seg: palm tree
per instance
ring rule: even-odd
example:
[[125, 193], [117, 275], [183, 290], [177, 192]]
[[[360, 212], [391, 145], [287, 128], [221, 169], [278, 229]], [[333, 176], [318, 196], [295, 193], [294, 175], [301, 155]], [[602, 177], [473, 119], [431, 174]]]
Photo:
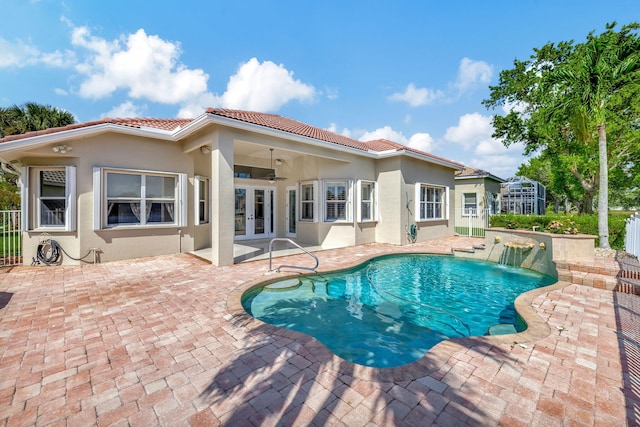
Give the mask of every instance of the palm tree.
[[31, 102], [27, 102], [21, 106], [15, 105], [8, 107], [0, 107], [0, 137], [11, 135], [20, 134], [32, 131], [42, 130], [54, 127], [60, 127], [75, 123], [75, 119], [72, 114], [64, 110], [58, 108]]
[[620, 32], [614, 32], [616, 22], [606, 25], [606, 31], [598, 36], [590, 33], [585, 43], [576, 46], [575, 54], [571, 56], [572, 60], [561, 64], [548, 74], [544, 83], [546, 89], [556, 94], [559, 101], [556, 107], [565, 112], [568, 117], [573, 117], [572, 127], [578, 139], [584, 141], [597, 136], [599, 165], [598, 230], [601, 248], [610, 249], [608, 231], [608, 163], [606, 121], [609, 108], [608, 102], [612, 95], [618, 91], [640, 86], [640, 38], [636, 32], [640, 27], [638, 23], [623, 26]]

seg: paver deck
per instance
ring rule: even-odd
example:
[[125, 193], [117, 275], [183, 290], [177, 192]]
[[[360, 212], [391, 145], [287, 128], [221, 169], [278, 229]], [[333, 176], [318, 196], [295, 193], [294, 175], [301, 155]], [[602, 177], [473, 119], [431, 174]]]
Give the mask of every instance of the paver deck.
[[[18, 267], [0, 274], [0, 426], [30, 425], [81, 426], [91, 425], [188, 426], [231, 425], [446, 425], [640, 425], [640, 297], [564, 282], [531, 295], [525, 302], [543, 320], [548, 332], [528, 341], [481, 337], [440, 343], [416, 364], [391, 370], [366, 368], [338, 359], [311, 337], [276, 328], [239, 314], [232, 301], [239, 288], [266, 275], [268, 260], [218, 268], [185, 254], [78, 267]], [[318, 252], [322, 269], [334, 269], [361, 257], [401, 250], [449, 253], [452, 246], [471, 242], [460, 238], [440, 240], [401, 248], [382, 245], [372, 245]], [[295, 255], [286, 264], [309, 261]]]

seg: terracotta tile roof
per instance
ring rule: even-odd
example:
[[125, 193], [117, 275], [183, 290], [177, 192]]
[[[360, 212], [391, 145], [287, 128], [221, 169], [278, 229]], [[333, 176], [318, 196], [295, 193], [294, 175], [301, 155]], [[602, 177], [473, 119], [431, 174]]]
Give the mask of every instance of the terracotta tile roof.
[[331, 142], [337, 144], [366, 151], [368, 150], [366, 143], [356, 140], [288, 118], [274, 114], [237, 110], [210, 108], [205, 111], [208, 113], [274, 129], [327, 142]]
[[274, 129], [341, 145], [365, 151], [369, 151], [380, 152], [392, 150], [400, 151], [404, 150], [420, 154], [438, 160], [461, 166], [462, 168], [462, 164], [394, 142], [382, 139], [369, 141], [360, 141], [319, 128], [288, 118], [272, 114], [238, 110], [210, 108], [205, 112], [212, 114]]
[[24, 134], [14, 135], [10, 135], [0, 139], [0, 143], [18, 140], [43, 135], [52, 134], [60, 132], [105, 124], [112, 124], [136, 128], [147, 127], [170, 131], [176, 130], [179, 127], [184, 127], [193, 121], [193, 119], [166, 119], [144, 118], [106, 118], [99, 120], [73, 124], [61, 127], [51, 128], [39, 131], [28, 132]]
[[497, 177], [491, 173], [487, 171], [480, 169], [473, 168], [466, 165], [463, 170], [455, 172], [455, 177], [457, 178], [490, 177], [501, 181], [505, 181], [501, 178]]
[[[437, 160], [456, 165], [464, 166], [456, 162], [394, 142], [382, 139], [364, 142], [341, 135], [288, 118], [279, 115], [249, 111], [215, 108], [208, 108], [206, 113], [273, 129], [318, 140], [332, 143], [358, 150], [380, 152], [392, 150], [413, 152]], [[108, 124], [137, 128], [147, 127], [172, 132], [189, 125], [194, 119], [167, 119], [145, 118], [104, 118], [104, 119], [75, 124], [17, 135], [13, 135], [0, 138], [0, 144], [42, 135], [54, 134], [60, 132]]]

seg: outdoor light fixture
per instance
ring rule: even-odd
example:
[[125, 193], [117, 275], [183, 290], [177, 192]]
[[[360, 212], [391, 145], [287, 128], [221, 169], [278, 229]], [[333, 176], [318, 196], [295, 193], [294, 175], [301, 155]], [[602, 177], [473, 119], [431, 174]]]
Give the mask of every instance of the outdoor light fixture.
[[209, 146], [208, 146], [205, 145], [200, 147], [200, 152], [201, 150], [202, 154], [206, 155], [210, 154], [211, 150]]
[[54, 153], [66, 154], [65, 153], [72, 150], [72, 147], [67, 145], [58, 145], [51, 148]]
[[[288, 179], [284, 177], [278, 177], [275, 172], [275, 170], [273, 167], [274, 161], [273, 157], [273, 153], [274, 149], [270, 147], [270, 153], [271, 171], [267, 179], [269, 183], [273, 183], [276, 181], [282, 181]], [[276, 159], [276, 165], [282, 164], [282, 160], [280, 159]]]

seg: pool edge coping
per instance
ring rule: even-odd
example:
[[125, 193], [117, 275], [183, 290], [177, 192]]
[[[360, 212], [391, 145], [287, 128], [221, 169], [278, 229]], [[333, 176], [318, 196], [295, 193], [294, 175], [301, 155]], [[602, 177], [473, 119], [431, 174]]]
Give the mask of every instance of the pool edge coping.
[[[332, 369], [341, 374], [346, 374], [362, 380], [395, 381], [410, 380], [425, 377], [443, 367], [455, 352], [480, 346], [489, 347], [484, 353], [490, 351], [493, 346], [509, 344], [513, 346], [537, 341], [548, 337], [552, 332], [548, 324], [537, 312], [532, 303], [538, 296], [564, 288], [572, 283], [563, 281], [531, 290], [519, 295], [514, 302], [515, 309], [527, 326], [526, 330], [513, 334], [480, 336], [448, 339], [440, 342], [426, 352], [424, 356], [414, 362], [402, 366], [387, 368], [377, 368], [356, 364], [341, 358], [333, 353], [321, 342], [314, 337], [304, 333], [268, 324], [252, 316], [243, 309], [241, 301], [243, 295], [251, 289], [279, 281], [303, 276], [314, 273], [304, 272], [268, 272], [263, 277], [245, 282], [233, 289], [227, 297], [226, 304], [230, 314], [229, 322], [253, 332], [259, 328], [270, 334], [297, 342], [304, 347], [329, 369]], [[316, 273], [338, 273], [361, 265], [373, 259], [389, 255], [408, 255], [413, 254], [455, 256], [451, 253], [416, 251], [402, 251], [364, 256], [337, 269], [318, 269]]]

